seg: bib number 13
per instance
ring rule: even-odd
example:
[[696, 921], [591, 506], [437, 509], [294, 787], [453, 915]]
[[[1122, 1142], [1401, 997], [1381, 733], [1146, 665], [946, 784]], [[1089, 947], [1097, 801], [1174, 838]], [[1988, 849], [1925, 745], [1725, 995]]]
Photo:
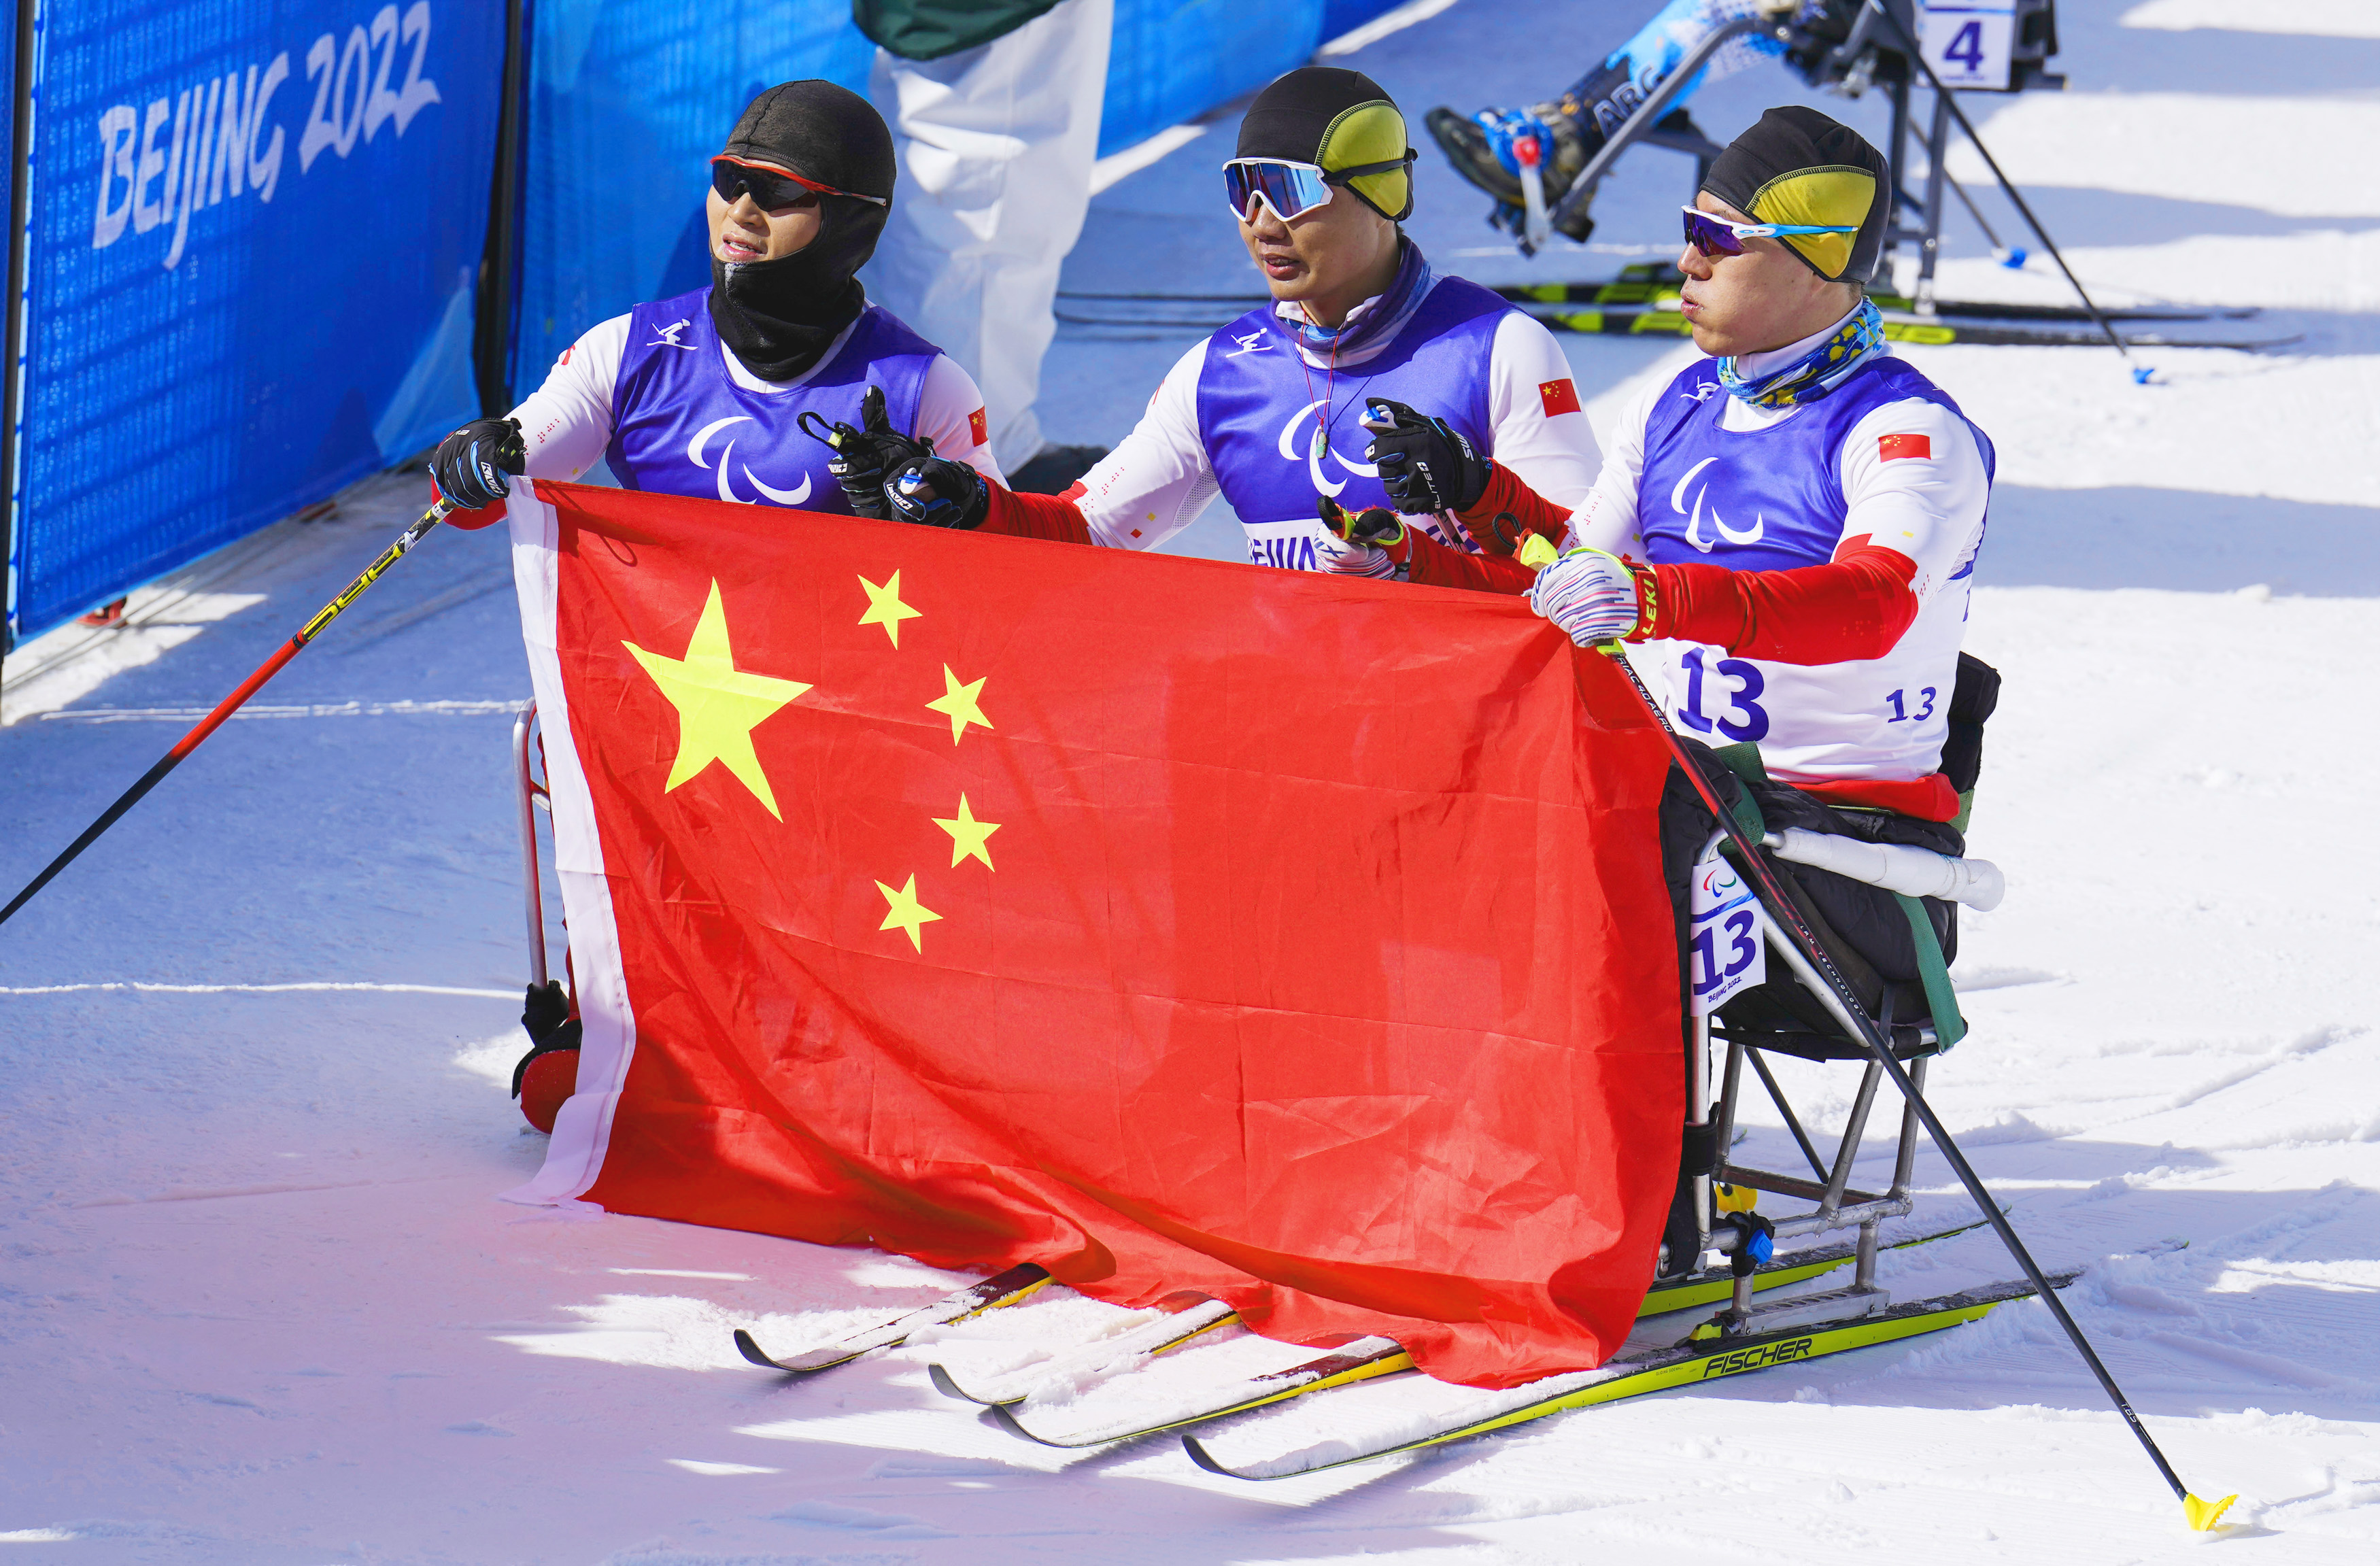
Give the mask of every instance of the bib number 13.
[[[1686, 678], [1686, 697], [1676, 715], [1678, 720], [1703, 735], [1717, 732], [1731, 742], [1755, 742], [1767, 736], [1770, 728], [1770, 718], [1757, 699], [1765, 691], [1765, 678], [1754, 662], [1725, 657], [1706, 668], [1706, 649], [1699, 646], [1687, 649], [1681, 661]], [[1705, 717], [1706, 690], [1722, 705], [1714, 716]]]

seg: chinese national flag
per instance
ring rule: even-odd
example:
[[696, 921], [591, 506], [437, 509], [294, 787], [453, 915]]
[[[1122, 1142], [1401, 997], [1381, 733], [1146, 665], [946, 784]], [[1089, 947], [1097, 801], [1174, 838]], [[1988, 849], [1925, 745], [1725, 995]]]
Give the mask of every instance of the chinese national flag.
[[1257, 1332], [1302, 1344], [1380, 1333], [1439, 1378], [1494, 1387], [1600, 1363], [1621, 1344], [1652, 1274], [1685, 1113], [1677, 962], [1654, 824], [1667, 750], [1623, 677], [1510, 598], [543, 482], [518, 487], [510, 513], [586, 1044], [543, 1172], [516, 1196], [902, 1253], [940, 1267], [993, 1269], [1032, 1260], [1087, 1294], [1137, 1306], [1186, 1289], [1229, 1302]]

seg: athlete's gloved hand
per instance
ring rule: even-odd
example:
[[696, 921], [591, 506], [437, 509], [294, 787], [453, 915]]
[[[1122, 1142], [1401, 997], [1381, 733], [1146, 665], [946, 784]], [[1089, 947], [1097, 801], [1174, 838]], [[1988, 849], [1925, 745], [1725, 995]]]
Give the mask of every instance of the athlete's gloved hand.
[[1376, 467], [1381, 482], [1399, 512], [1414, 515], [1465, 510], [1477, 502], [1488, 483], [1492, 464], [1442, 419], [1423, 416], [1405, 405], [1383, 397], [1370, 400], [1361, 424], [1373, 434], [1366, 460]]
[[1623, 638], [1635, 629], [1643, 616], [1642, 593], [1636, 574], [1620, 558], [1600, 549], [1579, 547], [1565, 552], [1539, 572], [1527, 596], [1534, 611], [1561, 627], [1579, 646], [1596, 647]]
[[509, 494], [508, 476], [525, 472], [526, 452], [520, 427], [512, 418], [475, 419], [447, 436], [436, 449], [429, 468], [440, 498], [468, 511], [500, 504]]
[[1320, 567], [1330, 573], [1388, 579], [1395, 577], [1401, 565], [1389, 550], [1404, 540], [1404, 525], [1396, 514], [1379, 506], [1351, 513], [1328, 495], [1318, 497], [1318, 516], [1328, 535], [1317, 551]]
[[825, 420], [806, 409], [802, 423], [805, 431], [827, 443], [832, 452], [827, 467], [843, 490], [851, 514], [873, 519], [889, 519], [891, 516], [883, 492], [887, 480], [905, 465], [931, 455], [931, 443], [897, 433], [889, 423], [883, 389], [870, 384], [863, 394], [860, 427], [839, 423], [828, 426]]
[[957, 529], [974, 529], [985, 520], [990, 508], [989, 482], [970, 465], [931, 455], [929, 442], [925, 458], [905, 464], [882, 485], [881, 492], [892, 519]]

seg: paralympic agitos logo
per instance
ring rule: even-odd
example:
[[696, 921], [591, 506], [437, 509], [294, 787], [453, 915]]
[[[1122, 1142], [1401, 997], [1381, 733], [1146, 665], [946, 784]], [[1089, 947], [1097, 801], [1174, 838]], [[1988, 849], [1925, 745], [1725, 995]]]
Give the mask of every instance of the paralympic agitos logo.
[[1324, 476], [1323, 461], [1326, 455], [1350, 475], [1377, 479], [1378, 467], [1348, 458], [1330, 444], [1324, 431], [1318, 427], [1307, 441], [1303, 454], [1295, 447], [1298, 431], [1308, 419], [1320, 418], [1327, 405], [1318, 400], [1295, 410], [1282, 428], [1278, 442], [1278, 450], [1284, 459], [1295, 462], [1303, 455], [1307, 464], [1313, 486], [1319, 494], [1337, 497], [1346, 487], [1347, 480], [1330, 480]]
[[[709, 470], [714, 466], [705, 455], [705, 447], [716, 433], [735, 424], [758, 421], [750, 415], [733, 415], [711, 421], [697, 431], [688, 443], [686, 455], [698, 467]], [[796, 487], [787, 492], [772, 488], [753, 474], [747, 464], [743, 466], [744, 476], [763, 497], [780, 505], [797, 507], [808, 499], [812, 487], [811, 476], [806, 472]], [[736, 492], [728, 469], [734, 445], [732, 437], [722, 445], [715, 468], [717, 495], [722, 501], [733, 504], [758, 504]]]
[[[104, 249], [120, 240], [128, 227], [141, 237], [170, 224], [173, 234], [162, 265], [175, 269], [184, 256], [192, 213], [251, 194], [264, 203], [273, 200], [283, 171], [287, 128], [270, 118], [277, 92], [291, 78], [290, 55], [284, 50], [264, 65], [236, 68], [142, 105], [116, 104], [101, 113], [96, 125], [102, 157], [91, 248]], [[436, 82], [423, 74], [431, 31], [431, 0], [414, 0], [408, 7], [387, 4], [346, 33], [322, 32], [308, 49], [304, 66], [314, 94], [296, 146], [301, 176], [327, 151], [344, 159], [384, 130], [401, 138], [422, 109], [442, 101]]]

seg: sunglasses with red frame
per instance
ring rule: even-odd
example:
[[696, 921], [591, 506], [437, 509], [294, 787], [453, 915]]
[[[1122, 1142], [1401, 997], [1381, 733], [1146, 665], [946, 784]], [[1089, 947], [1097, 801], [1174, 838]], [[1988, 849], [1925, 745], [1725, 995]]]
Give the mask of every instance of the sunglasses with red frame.
[[796, 205], [807, 194], [841, 196], [889, 208], [889, 199], [834, 188], [778, 168], [750, 164], [722, 153], [710, 161], [713, 189], [730, 205], [748, 192], [757, 207], [768, 212]]

